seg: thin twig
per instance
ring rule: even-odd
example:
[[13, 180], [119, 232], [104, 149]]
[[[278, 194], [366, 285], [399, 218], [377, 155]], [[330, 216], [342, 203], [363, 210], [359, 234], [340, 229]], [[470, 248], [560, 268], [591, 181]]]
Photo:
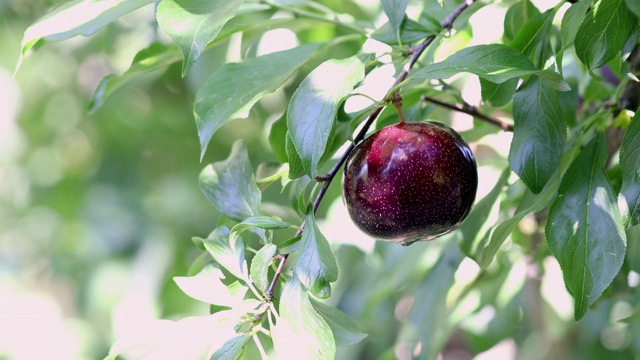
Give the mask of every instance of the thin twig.
[[491, 117], [486, 115], [479, 112], [476, 107], [466, 103], [463, 103], [461, 107], [438, 100], [434, 98], [429, 97], [425, 95], [421, 95], [422, 100], [427, 101], [439, 106], [470, 115], [476, 118], [484, 121], [498, 127], [505, 131], [513, 132], [513, 127], [512, 125], [497, 119]]
[[[324, 182], [313, 203], [313, 212], [317, 211], [321, 201], [328, 189], [332, 181], [353, 150], [356, 144], [363, 140], [372, 124], [378, 117], [384, 108], [384, 105], [375, 109], [368, 118], [360, 131], [338, 161], [329, 172], [321, 177]], [[410, 49], [411, 56], [396, 79], [390, 89], [397, 93], [396, 87], [407, 78], [407, 76], [426, 48], [435, 40], [436, 35], [428, 37], [420, 44]], [[463, 11], [477, 0], [466, 0], [444, 19], [441, 25], [444, 29], [452, 29], [453, 23]], [[280, 262], [268, 289], [266, 294], [269, 301], [273, 300], [275, 287], [280, 276], [284, 268], [288, 255], [281, 256]], [[392, 98], [393, 94], [386, 94], [388, 99]], [[297, 235], [301, 234], [304, 224], [300, 226], [301, 229]]]

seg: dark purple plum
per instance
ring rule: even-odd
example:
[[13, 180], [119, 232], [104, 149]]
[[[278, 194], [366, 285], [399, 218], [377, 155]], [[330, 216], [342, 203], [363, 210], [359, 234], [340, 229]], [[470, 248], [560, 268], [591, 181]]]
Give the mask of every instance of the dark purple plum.
[[357, 145], [350, 155], [345, 166], [343, 182], [343, 196], [353, 222], [364, 232], [378, 239], [396, 242], [405, 245], [420, 241], [432, 240], [457, 228], [469, 213], [475, 199], [478, 181], [477, 168], [475, 159], [468, 145], [458, 133], [448, 126], [441, 123], [429, 121], [425, 122], [401, 123], [388, 126], [373, 134]]

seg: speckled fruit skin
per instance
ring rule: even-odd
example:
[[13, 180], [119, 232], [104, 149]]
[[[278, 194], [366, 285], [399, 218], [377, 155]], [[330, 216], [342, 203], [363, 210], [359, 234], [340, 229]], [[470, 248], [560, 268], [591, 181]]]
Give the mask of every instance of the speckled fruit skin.
[[424, 122], [400, 123], [388, 126], [375, 133], [357, 145], [346, 162], [343, 180], [343, 196], [353, 222], [364, 232], [378, 239], [391, 241], [406, 245], [419, 241], [432, 240], [455, 229], [469, 213], [475, 198], [478, 181], [477, 168], [475, 159], [468, 145], [460, 135], [448, 126], [437, 122]]

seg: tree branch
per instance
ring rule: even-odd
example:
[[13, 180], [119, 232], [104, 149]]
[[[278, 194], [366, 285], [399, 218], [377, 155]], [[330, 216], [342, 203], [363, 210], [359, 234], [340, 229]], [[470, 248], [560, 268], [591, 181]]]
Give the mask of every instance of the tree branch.
[[[324, 181], [323, 185], [317, 195], [313, 204], [313, 212], [317, 210], [332, 181], [355, 147], [356, 144], [363, 140], [372, 124], [378, 117], [384, 108], [384, 106], [375, 109], [367, 119], [360, 131], [338, 161], [327, 174], [320, 177], [316, 180]], [[395, 89], [400, 83], [404, 81], [413, 67], [427, 47], [435, 40], [436, 36], [429, 36], [421, 43], [416, 46], [409, 49], [410, 57], [390, 89]], [[441, 26], [445, 29], [452, 30], [453, 23], [460, 15], [467, 8], [477, 0], [467, 0], [455, 9], [442, 21]], [[288, 255], [285, 255], [280, 258], [280, 262], [268, 289], [266, 294], [269, 301], [273, 300], [275, 287], [283, 271]], [[387, 99], [391, 99], [394, 94], [387, 94]], [[304, 229], [304, 222], [299, 228]], [[297, 235], [301, 234], [303, 230], [299, 230]]]
[[422, 100], [427, 101], [439, 106], [470, 115], [477, 119], [482, 120], [493, 125], [498, 127], [505, 131], [513, 132], [513, 127], [512, 125], [497, 119], [488, 116], [479, 112], [476, 107], [471, 105], [467, 103], [463, 103], [461, 107], [451, 104], [443, 102], [434, 98], [429, 97], [425, 95], [421, 95]]

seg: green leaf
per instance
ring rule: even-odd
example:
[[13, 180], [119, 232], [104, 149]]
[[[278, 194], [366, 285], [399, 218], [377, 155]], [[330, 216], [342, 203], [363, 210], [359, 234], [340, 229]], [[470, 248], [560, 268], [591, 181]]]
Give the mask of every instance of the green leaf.
[[181, 50], [183, 55], [182, 77], [185, 75], [201, 54], [209, 42], [215, 38], [223, 27], [235, 14], [244, 0], [162, 0], [158, 6], [156, 16], [158, 23], [164, 32], [168, 34]]
[[573, 44], [577, 33], [591, 3], [591, 0], [581, 0], [571, 5], [564, 15], [561, 22], [561, 29], [562, 49], [567, 48]]
[[287, 130], [286, 121], [286, 112], [277, 120], [272, 124], [268, 139], [271, 147], [278, 160], [282, 163], [288, 162], [288, 159], [286, 149]]
[[491, 103], [495, 107], [501, 107], [507, 105], [511, 100], [516, 90], [519, 80], [517, 77], [506, 81], [500, 84], [496, 84], [487, 80], [480, 78], [482, 99]]
[[514, 133], [509, 155], [509, 162], [512, 169], [534, 193], [539, 193], [557, 170], [563, 155], [567, 133], [567, 129], [557, 92], [549, 83], [542, 79], [533, 77], [516, 92], [513, 103], [514, 123]]
[[304, 290], [298, 279], [294, 275], [285, 284], [281, 296], [279, 312], [280, 316], [275, 325], [271, 330], [276, 354], [278, 359], [295, 359], [316, 360], [334, 359], [336, 350], [334, 338], [331, 329], [323, 318], [315, 311], [310, 302], [308, 293]]
[[626, 228], [636, 225], [640, 222], [640, 111], [637, 111], [625, 132], [621, 146], [620, 153], [620, 164], [622, 172], [622, 186], [620, 191], [618, 200], [624, 222]]
[[219, 349], [212, 355], [211, 360], [235, 360], [241, 354], [244, 347], [247, 341], [251, 338], [251, 334], [245, 333], [247, 334], [241, 334], [226, 341], [223, 346]]
[[299, 229], [299, 227], [295, 225], [285, 222], [280, 219], [276, 217], [264, 216], [254, 216], [244, 220], [240, 223], [233, 226], [230, 236], [230, 242], [234, 243], [235, 239], [243, 232], [250, 229], [255, 228], [266, 229], [270, 230], [277, 229], [285, 229], [289, 228], [294, 229]]
[[549, 34], [551, 33], [552, 23], [556, 10], [552, 8], [543, 13], [530, 18], [523, 26], [512, 41], [508, 45], [533, 59], [534, 65], [541, 67], [552, 54]]
[[424, 279], [415, 294], [415, 298], [408, 316], [411, 323], [416, 327], [418, 336], [422, 344], [423, 353], [420, 358], [431, 359], [436, 357], [448, 336], [442, 329], [446, 326], [445, 322], [447, 313], [447, 296], [455, 281], [455, 273], [465, 256], [455, 242], [449, 242], [440, 258]]
[[329, 244], [315, 223], [313, 212], [311, 210], [307, 215], [305, 221], [305, 229], [302, 234], [297, 262], [292, 267], [295, 276], [316, 296], [320, 298], [328, 298], [331, 293], [331, 288], [330, 283], [337, 280], [338, 270], [336, 261]]
[[252, 168], [249, 160], [247, 151], [240, 139], [233, 144], [229, 157], [223, 161], [213, 163], [204, 168], [199, 177], [199, 185], [207, 199], [224, 215], [236, 221], [242, 221], [246, 218], [259, 215], [261, 200], [261, 192], [256, 184]]
[[635, 14], [636, 16], [640, 17], [640, 2], [639, 2], [635, 0], [626, 0], [626, 4], [629, 10]]
[[338, 309], [311, 298], [310, 299], [313, 307], [322, 317], [330, 327], [337, 346], [350, 346], [360, 342], [367, 337], [367, 334], [362, 332], [354, 321], [347, 315]]
[[194, 110], [201, 146], [201, 158], [203, 157], [209, 142], [216, 131], [224, 125], [234, 119], [247, 117], [250, 109], [261, 97], [279, 88], [299, 67], [303, 65], [319, 46], [319, 44], [308, 44], [293, 49], [277, 52], [254, 58], [247, 59], [240, 63], [230, 63], [224, 65], [214, 72], [198, 91], [195, 99]]
[[445, 79], [459, 73], [466, 72], [475, 74], [482, 78], [495, 83], [502, 83], [508, 80], [534, 74], [543, 77], [552, 83], [555, 88], [563, 91], [570, 90], [569, 86], [559, 74], [549, 70], [540, 70], [522, 53], [512, 48], [499, 44], [473, 46], [458, 51], [442, 62], [428, 65], [413, 72], [409, 78]]
[[247, 268], [244, 250], [244, 242], [239, 237], [233, 247], [229, 240], [229, 236], [230, 232], [228, 227], [223, 226], [218, 228], [217, 228], [205, 239], [200, 239], [203, 243], [206, 249], [212, 256], [217, 263], [238, 278], [243, 280], [247, 278]]
[[230, 293], [227, 287], [221, 280], [225, 278], [222, 272], [211, 264], [207, 264], [197, 275], [190, 277], [174, 277], [173, 279], [181, 290], [190, 297], [203, 302], [216, 305], [232, 307], [243, 299], [247, 289], [245, 286], [244, 290], [235, 296]]
[[505, 168], [493, 189], [481, 200], [474, 206], [470, 214], [457, 231], [457, 237], [459, 237], [460, 248], [468, 256], [478, 261], [479, 257], [477, 255], [478, 249], [482, 249], [482, 244], [480, 243], [484, 237], [483, 234], [486, 232], [485, 225], [492, 212], [493, 208], [499, 205], [498, 200], [504, 189], [511, 174], [510, 168]]
[[513, 231], [520, 221], [526, 216], [543, 210], [551, 201], [556, 195], [559, 184], [560, 172], [558, 171], [546, 185], [542, 191], [538, 194], [533, 194], [528, 188], [519, 203], [514, 216], [506, 220], [494, 227], [490, 234], [489, 243], [480, 251], [479, 264], [483, 269], [489, 266], [497, 253], [499, 249], [507, 238]]
[[588, 12], [584, 20], [578, 30], [575, 39], [575, 47], [578, 58], [591, 70], [602, 67], [620, 52], [633, 29], [634, 24], [637, 20], [627, 8], [624, 0], [599, 0], [594, 6], [592, 11]]
[[[153, 43], [149, 47], [138, 52], [129, 68], [122, 75], [108, 75], [102, 79], [94, 93], [90, 107], [90, 111], [94, 111], [104, 104], [104, 101], [116, 90], [127, 83], [138, 77], [156, 70], [162, 69], [182, 59], [181, 51], [178, 47], [172, 44], [168, 45], [160, 43]], [[215, 39], [208, 44], [205, 50], [212, 48], [227, 39], [233, 34], [239, 32], [248, 32], [253, 30], [257, 30], [290, 27], [293, 25], [299, 25], [298, 19], [288, 18], [272, 19], [260, 22], [236, 24], [232, 25], [228, 24], [218, 35]], [[308, 24], [315, 25], [314, 21]]]
[[526, 0], [517, 2], [510, 7], [505, 15], [504, 24], [504, 35], [509, 42], [514, 39], [524, 24], [530, 19], [540, 14], [540, 11], [528, 0]]
[[604, 166], [607, 156], [604, 134], [599, 133], [580, 153], [570, 166], [561, 182], [557, 197], [549, 211], [549, 217], [545, 230], [549, 248], [560, 264], [567, 288], [575, 300], [575, 317], [578, 321], [585, 315], [588, 309], [600, 296], [613, 280], [624, 262], [626, 237], [617, 205], [615, 195], [604, 171]]
[[62, 41], [79, 35], [90, 36], [107, 25], [123, 16], [143, 6], [150, 4], [154, 0], [76, 0], [61, 6], [37, 21], [26, 30], [22, 42], [22, 49], [16, 69], [18, 71], [23, 59], [31, 49], [45, 41]]
[[300, 156], [297, 151], [293, 144], [293, 140], [291, 139], [291, 135], [288, 130], [286, 134], [285, 147], [285, 151], [287, 155], [288, 159], [289, 166], [289, 170], [288, 179], [296, 179], [306, 175]]
[[292, 141], [299, 155], [306, 173], [314, 177], [318, 174], [318, 166], [329, 143], [331, 131], [334, 126], [339, 105], [343, 98], [351, 92], [356, 84], [364, 79], [364, 64], [361, 58], [356, 56], [341, 60], [327, 60], [310, 73], [302, 82], [293, 95], [289, 104], [287, 112], [287, 124]]
[[[442, 28], [439, 23], [432, 24], [429, 21], [426, 25], [406, 17], [400, 28], [400, 40], [404, 45], [422, 40], [429, 36], [436, 35], [442, 30]], [[390, 23], [386, 23], [371, 34], [371, 37], [376, 40], [391, 45], [395, 45], [399, 44], [398, 35]]]
[[390, 22], [394, 32], [397, 34], [401, 26], [405, 16], [406, 9], [408, 5], [409, 0], [381, 0], [382, 7]]
[[278, 246], [271, 244], [266, 244], [258, 251], [252, 260], [251, 263], [250, 273], [251, 279], [258, 289], [266, 292], [269, 285], [268, 273], [269, 267], [276, 252]]

